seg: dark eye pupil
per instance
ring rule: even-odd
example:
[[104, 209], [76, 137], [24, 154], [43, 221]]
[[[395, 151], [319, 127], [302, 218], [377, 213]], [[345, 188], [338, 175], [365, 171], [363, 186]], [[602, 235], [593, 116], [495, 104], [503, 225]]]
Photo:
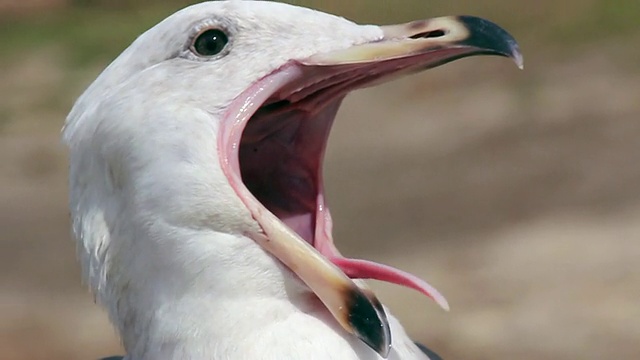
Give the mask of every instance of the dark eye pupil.
[[211, 29], [205, 31], [199, 35], [195, 39], [193, 47], [197, 54], [204, 56], [213, 56], [219, 54], [224, 48], [228, 42], [228, 38], [226, 34], [222, 31], [217, 29]]

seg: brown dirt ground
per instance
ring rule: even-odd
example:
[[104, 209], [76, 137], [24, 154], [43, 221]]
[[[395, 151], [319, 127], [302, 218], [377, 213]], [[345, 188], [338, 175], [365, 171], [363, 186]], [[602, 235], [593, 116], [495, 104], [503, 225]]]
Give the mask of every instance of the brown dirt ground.
[[[445, 359], [640, 359], [640, 244], [640, 140], [640, 76], [636, 66], [620, 60], [628, 57], [623, 46], [599, 45], [580, 50], [552, 61], [542, 55], [527, 57], [527, 70], [521, 73], [503, 59], [467, 59], [420, 76], [353, 94], [346, 102], [334, 130], [326, 166], [328, 189], [335, 220], [337, 244], [348, 254], [383, 261], [424, 276], [446, 294], [453, 308], [446, 314], [412, 291], [376, 284], [382, 298], [404, 322], [411, 333], [441, 353]], [[57, 69], [55, 48], [47, 56], [26, 54], [24, 59], [0, 67], [0, 267], [0, 359], [92, 359], [120, 352], [117, 340], [104, 315], [80, 283], [73, 242], [69, 238], [66, 202], [66, 159], [57, 137], [65, 110], [47, 111], [46, 102], [64, 80]], [[98, 71], [94, 69], [78, 83], [78, 92]]]

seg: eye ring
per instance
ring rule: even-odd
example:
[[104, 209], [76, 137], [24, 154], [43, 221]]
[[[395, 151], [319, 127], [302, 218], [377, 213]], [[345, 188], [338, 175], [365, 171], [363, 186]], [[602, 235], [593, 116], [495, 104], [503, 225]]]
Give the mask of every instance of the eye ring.
[[223, 30], [216, 28], [212, 28], [200, 32], [194, 39], [191, 46], [191, 50], [196, 54], [203, 57], [212, 57], [221, 53], [226, 47], [229, 41], [227, 34]]

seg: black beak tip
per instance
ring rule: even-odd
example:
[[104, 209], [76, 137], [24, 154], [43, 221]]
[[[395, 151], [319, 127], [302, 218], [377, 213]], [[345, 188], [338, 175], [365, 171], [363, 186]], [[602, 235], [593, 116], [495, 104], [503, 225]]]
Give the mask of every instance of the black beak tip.
[[512, 58], [520, 69], [523, 69], [523, 57], [518, 44], [514, 37], [501, 27], [494, 23], [485, 19], [473, 16], [468, 16], [458, 16], [458, 20], [469, 30], [469, 36], [460, 42], [461, 45], [477, 48], [481, 52]]
[[354, 289], [350, 294], [349, 299], [348, 314], [348, 321], [357, 337], [377, 353], [384, 358], [388, 356], [391, 346], [391, 335], [388, 320], [384, 311], [380, 303], [374, 298], [367, 297], [363, 291], [359, 289]]

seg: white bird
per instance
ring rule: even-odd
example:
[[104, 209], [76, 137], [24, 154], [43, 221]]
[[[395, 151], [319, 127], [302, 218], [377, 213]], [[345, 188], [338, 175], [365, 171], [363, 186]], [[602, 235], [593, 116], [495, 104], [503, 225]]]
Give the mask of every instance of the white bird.
[[272, 2], [252, 1], [214, 1], [191, 6], [175, 13], [140, 36], [97, 79], [77, 101], [67, 119], [63, 134], [70, 151], [70, 210], [83, 273], [99, 303], [106, 307], [130, 360], [163, 359], [429, 359], [411, 340], [398, 322], [359, 278], [372, 278], [409, 286], [430, 296], [446, 309], [446, 300], [421, 279], [386, 266], [342, 257], [332, 242], [332, 220], [325, 199], [321, 169], [328, 134], [343, 97], [350, 91], [402, 74], [430, 68], [459, 58], [477, 54], [493, 54], [511, 57], [521, 66], [522, 60], [515, 40], [497, 25], [475, 17], [444, 17], [391, 26], [358, 25], [342, 18], [304, 8]]

